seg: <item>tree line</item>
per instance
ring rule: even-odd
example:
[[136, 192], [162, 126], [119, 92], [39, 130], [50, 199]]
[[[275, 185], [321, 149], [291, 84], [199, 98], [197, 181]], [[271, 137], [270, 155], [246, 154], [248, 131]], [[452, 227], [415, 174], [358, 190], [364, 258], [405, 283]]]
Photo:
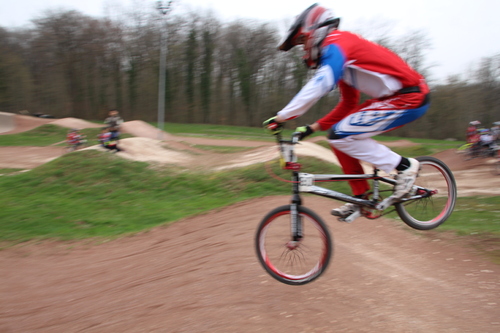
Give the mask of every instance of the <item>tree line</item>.
[[[167, 57], [165, 73], [165, 121], [170, 122], [257, 126], [286, 105], [312, 74], [302, 63], [300, 50], [283, 53], [276, 50], [280, 33], [274, 24], [255, 21], [237, 21], [225, 23], [210, 15], [196, 14], [170, 16], [165, 24], [157, 13], [138, 11], [120, 19], [90, 17], [77, 11], [55, 11], [33, 20], [31, 27], [19, 29], [0, 28], [0, 110], [10, 112], [28, 111], [49, 114], [59, 117], [74, 117], [92, 120], [102, 120], [110, 109], [117, 108], [126, 120], [157, 121], [160, 38], [162, 29], [167, 32]], [[500, 120], [500, 54], [483, 58], [464, 80], [458, 75], [448, 78], [447, 82], [432, 86], [431, 108], [423, 118], [393, 133], [400, 136], [443, 139], [448, 138], [463, 139], [465, 128], [469, 121], [477, 119], [487, 124]], [[376, 36], [373, 40], [393, 50], [425, 76], [432, 77], [432, 67], [426, 65], [425, 52], [430, 46], [429, 40], [421, 32], [410, 32], [402, 36]], [[293, 126], [313, 122], [331, 109], [338, 101], [338, 93], [334, 91], [321, 100]]]

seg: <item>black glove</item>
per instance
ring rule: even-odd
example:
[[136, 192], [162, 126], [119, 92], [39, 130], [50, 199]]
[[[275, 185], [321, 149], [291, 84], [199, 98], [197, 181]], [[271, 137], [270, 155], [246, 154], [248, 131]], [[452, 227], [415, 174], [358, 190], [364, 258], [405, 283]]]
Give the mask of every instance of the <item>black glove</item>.
[[297, 127], [295, 131], [296, 132], [300, 133], [299, 140], [299, 141], [302, 140], [308, 136], [314, 133], [314, 132], [310, 126], [308, 125], [304, 125], [306, 126]]
[[282, 132], [283, 128], [283, 123], [280, 123], [276, 121], [277, 116], [270, 118], [267, 120], [263, 122], [263, 126], [267, 129], [274, 135], [276, 135]]

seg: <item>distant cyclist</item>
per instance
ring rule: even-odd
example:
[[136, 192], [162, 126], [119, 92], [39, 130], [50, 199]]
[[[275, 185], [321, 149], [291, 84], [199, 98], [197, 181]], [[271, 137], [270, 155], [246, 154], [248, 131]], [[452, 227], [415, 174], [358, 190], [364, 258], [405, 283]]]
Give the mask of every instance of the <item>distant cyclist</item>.
[[490, 130], [494, 140], [497, 145], [499, 145], [500, 143], [500, 121], [498, 121], [491, 124], [493, 125]]
[[466, 141], [467, 143], [471, 143], [473, 144], [478, 142], [479, 141], [478, 128], [481, 124], [479, 121], [475, 120], [470, 122], [466, 132]]
[[481, 129], [480, 132], [479, 143], [482, 149], [486, 151], [485, 155], [493, 157], [495, 152], [494, 146], [495, 148], [495, 141], [493, 136], [490, 131], [491, 130], [485, 129]]
[[[397, 170], [395, 191], [390, 199], [395, 201], [404, 196], [411, 190], [419, 169], [419, 163], [416, 159], [403, 157], [370, 137], [395, 129], [419, 118], [426, 112], [429, 106], [429, 89], [423, 77], [397, 55], [386, 48], [364, 39], [350, 32], [338, 30], [340, 19], [329, 10], [315, 3], [298, 16], [278, 48], [283, 51], [287, 51], [298, 45], [302, 45], [305, 53], [304, 60], [308, 68], [317, 70], [313, 77], [291, 101], [288, 105], [274, 116], [263, 123], [271, 131], [280, 131], [283, 122], [299, 117], [309, 110], [319, 99], [338, 87], [341, 95], [339, 104], [328, 114], [314, 123], [296, 129], [302, 133], [301, 139], [317, 131], [328, 131], [328, 141], [338, 158], [344, 172], [348, 174], [364, 174], [360, 160], [368, 162], [388, 173]], [[369, 182], [362, 180], [349, 182], [354, 195], [362, 198], [369, 189]], [[349, 203], [331, 212], [334, 216], [346, 217], [360, 210], [358, 205]], [[365, 93], [373, 99], [360, 103], [360, 93]]]
[[109, 127], [106, 127], [101, 130], [101, 134], [98, 137], [99, 142], [100, 142], [102, 147], [106, 148], [106, 149], [115, 153], [123, 150], [118, 147], [118, 140], [113, 137], [113, 133], [110, 131]]
[[86, 143], [85, 137], [83, 134], [82, 135], [78, 129], [73, 128], [68, 131], [66, 138], [66, 142], [68, 146], [68, 149], [72, 151], [78, 149]]

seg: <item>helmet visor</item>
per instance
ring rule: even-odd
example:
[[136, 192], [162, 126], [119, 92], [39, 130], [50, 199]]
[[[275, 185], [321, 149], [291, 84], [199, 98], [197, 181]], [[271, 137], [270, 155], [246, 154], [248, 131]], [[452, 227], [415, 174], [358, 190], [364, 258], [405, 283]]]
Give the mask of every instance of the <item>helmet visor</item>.
[[304, 21], [309, 13], [314, 7], [318, 6], [318, 3], [312, 5], [299, 15], [291, 26], [287, 33], [284, 37], [280, 42], [277, 48], [282, 51], [288, 51], [295, 46], [299, 44], [305, 43], [299, 39], [303, 26]]

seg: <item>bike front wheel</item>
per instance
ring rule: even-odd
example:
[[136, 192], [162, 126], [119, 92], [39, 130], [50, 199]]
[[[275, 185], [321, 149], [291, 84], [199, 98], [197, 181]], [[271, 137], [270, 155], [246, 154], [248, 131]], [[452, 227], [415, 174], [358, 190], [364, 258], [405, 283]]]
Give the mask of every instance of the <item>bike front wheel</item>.
[[414, 184], [418, 187], [417, 194], [424, 189], [431, 192], [433, 194], [423, 198], [395, 204], [396, 211], [401, 219], [408, 225], [413, 228], [420, 230], [429, 230], [437, 227], [446, 221], [453, 211], [456, 202], [457, 194], [457, 190], [454, 177], [450, 169], [441, 161], [433, 157], [426, 156], [416, 158], [420, 163], [420, 170], [417, 178]]
[[302, 237], [297, 240], [291, 234], [292, 211], [290, 204], [276, 208], [266, 215], [258, 226], [255, 241], [256, 251], [260, 262], [266, 271], [274, 278], [283, 283], [293, 285], [303, 285], [316, 279], [327, 269], [332, 253], [332, 239], [326, 225], [318, 215], [306, 207], [298, 206], [298, 216], [301, 223]]

